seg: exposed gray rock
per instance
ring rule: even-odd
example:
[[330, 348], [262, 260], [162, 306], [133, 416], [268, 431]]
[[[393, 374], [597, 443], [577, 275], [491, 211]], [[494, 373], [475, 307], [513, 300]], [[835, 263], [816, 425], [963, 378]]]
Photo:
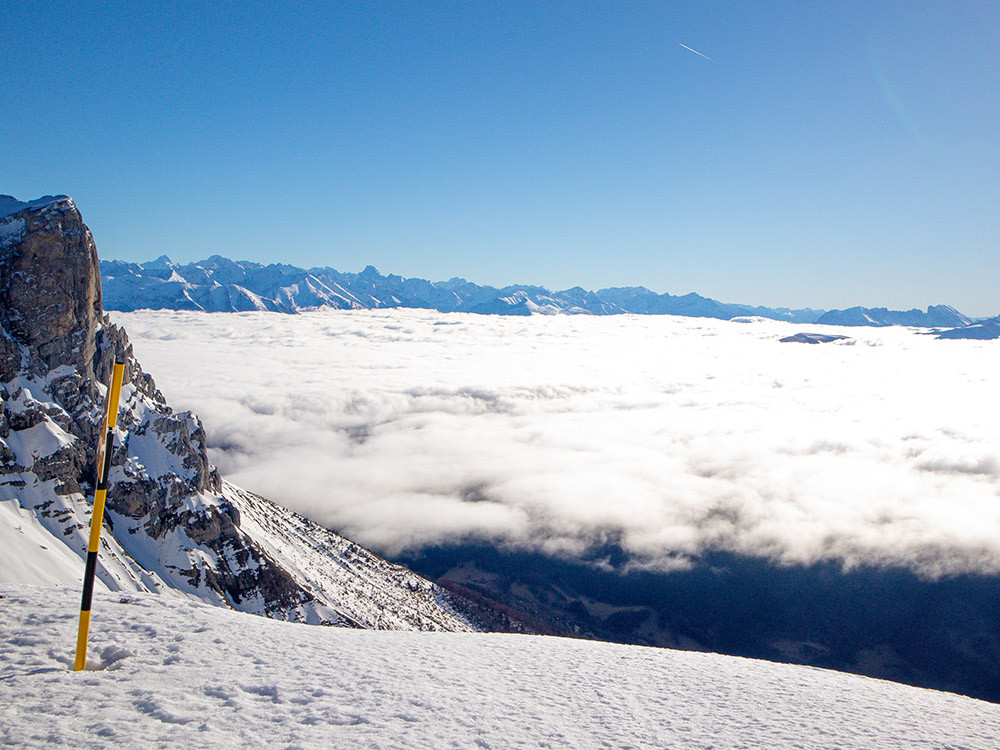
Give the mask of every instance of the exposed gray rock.
[[47, 372], [61, 365], [69, 365], [80, 370], [83, 376], [92, 378], [97, 329], [101, 319], [101, 289], [96, 248], [91, 235], [71, 199], [66, 196], [56, 196], [42, 206], [24, 209], [3, 221], [7, 226], [18, 225], [19, 231], [7, 233], [4, 241], [0, 242], [0, 322], [13, 341], [27, 349], [32, 373]]

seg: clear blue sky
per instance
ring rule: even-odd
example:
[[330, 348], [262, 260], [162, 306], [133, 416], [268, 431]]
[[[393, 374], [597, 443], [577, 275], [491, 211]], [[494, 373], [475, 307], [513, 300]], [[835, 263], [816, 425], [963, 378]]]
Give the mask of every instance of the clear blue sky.
[[643, 284], [659, 292], [697, 292], [727, 301], [830, 308], [864, 304], [904, 308], [946, 302], [974, 315], [1000, 314], [1000, 4], [987, 2], [631, 2], [193, 3], [15, 2], [0, 12], [0, 191], [28, 200], [52, 192], [74, 196], [105, 257], [147, 261], [163, 253], [183, 262], [218, 253], [235, 258], [357, 271], [370, 262], [385, 272], [436, 279], [459, 275], [481, 283], [536, 283], [555, 288]]

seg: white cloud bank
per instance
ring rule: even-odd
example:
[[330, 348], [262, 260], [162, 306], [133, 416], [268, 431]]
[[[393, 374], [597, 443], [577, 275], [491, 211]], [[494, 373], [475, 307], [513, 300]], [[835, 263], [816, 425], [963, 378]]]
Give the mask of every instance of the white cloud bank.
[[551, 551], [579, 552], [596, 541], [616, 539], [642, 564], [670, 567], [709, 548], [754, 554], [785, 562], [902, 563], [930, 575], [968, 570], [1000, 571], [1000, 424], [996, 409], [1000, 350], [996, 342], [939, 341], [905, 329], [831, 329], [855, 340], [821, 345], [778, 343], [779, 338], [806, 328], [768, 321], [742, 323], [663, 316], [493, 317], [408, 310], [347, 312], [323, 310], [300, 315], [164, 312], [112, 313], [128, 330], [139, 359], [175, 408], [194, 409], [207, 425], [213, 460], [228, 478], [384, 552], [469, 537], [484, 537]]

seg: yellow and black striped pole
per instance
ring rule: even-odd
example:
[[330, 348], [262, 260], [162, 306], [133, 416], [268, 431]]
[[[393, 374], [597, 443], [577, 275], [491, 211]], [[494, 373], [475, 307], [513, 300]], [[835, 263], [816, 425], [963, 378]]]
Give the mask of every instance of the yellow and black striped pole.
[[108, 389], [101, 434], [103, 438], [97, 448], [97, 478], [84, 578], [75, 663], [74, 669], [78, 671], [86, 668], [86, 662], [92, 596], [104, 511], [113, 444], [113, 434], [117, 423], [120, 395], [124, 372], [124, 364], [116, 361]]

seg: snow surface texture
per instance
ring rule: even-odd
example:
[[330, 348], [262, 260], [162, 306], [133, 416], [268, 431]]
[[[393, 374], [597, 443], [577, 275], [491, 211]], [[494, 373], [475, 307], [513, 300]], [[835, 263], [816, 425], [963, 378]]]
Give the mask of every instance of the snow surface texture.
[[79, 595], [76, 590], [0, 585], [0, 629], [5, 637], [0, 659], [0, 744], [19, 747], [354, 748], [706, 748], [882, 750], [913, 747], [994, 750], [1000, 731], [1000, 706], [958, 696], [829, 671], [715, 655], [534, 636], [491, 634], [381, 632], [317, 628], [258, 618], [197, 603], [143, 594], [98, 594], [95, 598], [88, 672], [71, 672]]
[[829, 328], [852, 338], [815, 346], [784, 345], [779, 339], [803, 330], [797, 325], [768, 321], [740, 323], [665, 316], [570, 316], [511, 318], [401, 311], [316, 311], [294, 316], [176, 312], [116, 313], [171, 401], [200, 413], [210, 436], [210, 456], [226, 476], [348, 535], [359, 543], [389, 552], [468, 537], [506, 540], [532, 548], [573, 553], [602, 538], [619, 538], [633, 559], [668, 569], [707, 549], [720, 549], [789, 562], [895, 563], [931, 576], [950, 571], [1000, 571], [1000, 427], [994, 409], [1000, 349], [994, 342], [943, 342], [904, 328]]

